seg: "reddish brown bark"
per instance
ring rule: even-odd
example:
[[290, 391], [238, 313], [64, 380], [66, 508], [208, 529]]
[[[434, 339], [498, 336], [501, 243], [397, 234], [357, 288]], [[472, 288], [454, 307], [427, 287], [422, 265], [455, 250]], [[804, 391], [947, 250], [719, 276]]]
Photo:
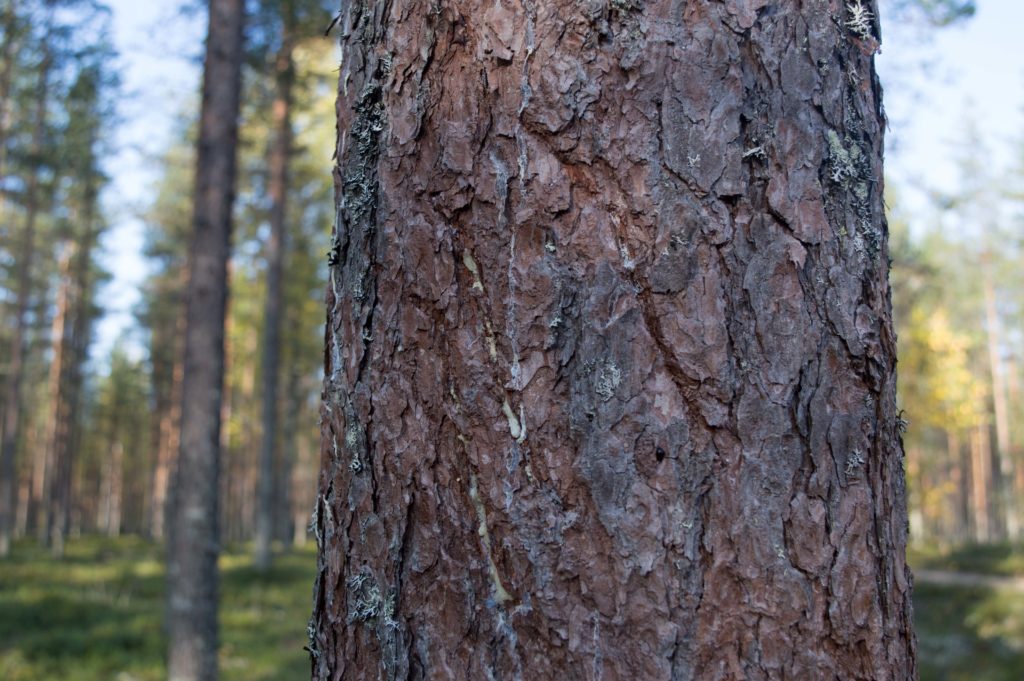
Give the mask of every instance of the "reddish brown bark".
[[915, 677], [902, 451], [898, 427], [881, 164], [883, 116], [871, 56], [876, 44], [872, 24], [856, 25], [844, 2], [635, 0], [369, 3], [353, 0], [342, 15], [336, 234], [329, 290], [320, 492], [313, 524], [321, 549], [310, 642], [314, 679], [906, 679]]

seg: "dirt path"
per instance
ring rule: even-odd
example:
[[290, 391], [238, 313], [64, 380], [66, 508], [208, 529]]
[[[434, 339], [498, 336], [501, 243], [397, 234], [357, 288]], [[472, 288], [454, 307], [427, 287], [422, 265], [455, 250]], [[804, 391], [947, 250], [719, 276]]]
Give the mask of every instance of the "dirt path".
[[1024, 577], [1009, 577], [970, 573], [922, 569], [913, 570], [916, 582], [952, 586], [981, 587], [1007, 589], [1024, 593]]

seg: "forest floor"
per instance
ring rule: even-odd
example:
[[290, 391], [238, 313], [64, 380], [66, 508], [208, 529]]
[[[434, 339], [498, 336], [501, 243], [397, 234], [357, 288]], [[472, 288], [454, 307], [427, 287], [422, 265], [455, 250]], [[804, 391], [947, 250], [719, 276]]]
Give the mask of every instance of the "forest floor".
[[[90, 538], [70, 542], [66, 559], [56, 562], [31, 542], [17, 544], [12, 561], [0, 562], [0, 679], [11, 681], [58, 679], [65, 681], [158, 681], [164, 678], [162, 626], [164, 572], [156, 546], [131, 538], [112, 540]], [[1018, 681], [1024, 678], [1024, 592], [1015, 578], [1024, 576], [1024, 549], [1013, 550], [1007, 546], [968, 547], [955, 552], [912, 551], [910, 561], [920, 573], [915, 585], [915, 611], [922, 681]], [[278, 557], [273, 569], [264, 575], [253, 569], [249, 552], [234, 550], [222, 556], [221, 667], [224, 681], [284, 681], [309, 678], [308, 656], [304, 649], [315, 565], [313, 546]]]
[[[7, 681], [161, 681], [166, 678], [163, 636], [164, 574], [160, 551], [153, 545], [131, 537], [114, 540], [90, 538], [69, 542], [66, 559], [57, 562], [31, 542], [16, 544], [11, 561], [0, 561], [0, 679]], [[315, 572], [315, 545], [277, 557], [273, 568], [264, 575], [253, 569], [250, 553], [232, 550], [221, 557], [221, 679], [225, 681], [276, 681], [309, 678], [306, 627], [312, 607], [312, 585]]]
[[1024, 676], [1024, 547], [998, 544], [966, 547], [951, 551], [932, 549], [912, 549], [907, 557], [915, 570], [915, 621], [918, 640], [918, 655], [922, 681], [1020, 681]]

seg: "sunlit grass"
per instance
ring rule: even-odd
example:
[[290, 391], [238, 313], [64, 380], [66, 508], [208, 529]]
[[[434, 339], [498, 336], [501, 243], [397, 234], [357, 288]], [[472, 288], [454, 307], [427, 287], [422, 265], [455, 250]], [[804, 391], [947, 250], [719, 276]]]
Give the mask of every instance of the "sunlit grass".
[[[86, 539], [71, 542], [65, 561], [55, 561], [31, 542], [19, 544], [11, 561], [0, 562], [0, 680], [9, 681], [60, 679], [67, 681], [160, 681], [165, 678], [163, 633], [164, 572], [158, 547], [134, 538], [116, 540]], [[304, 631], [311, 607], [311, 587], [315, 566], [311, 547], [281, 557], [265, 576], [254, 569], [247, 551], [229, 551], [221, 560], [221, 671], [225, 681], [262, 681], [300, 679], [310, 676]], [[915, 593], [915, 611], [922, 681], [1018, 681], [1024, 678], [1024, 594], [1006, 590], [936, 586], [918, 582]], [[975, 547], [950, 554], [934, 551], [912, 553], [913, 565], [1004, 575], [1019, 574], [1020, 552], [998, 547]]]
[[[18, 545], [11, 560], [0, 563], [0, 679], [11, 681], [58, 679], [69, 681], [157, 681], [165, 678], [163, 626], [164, 572], [158, 547], [136, 539], [105, 540], [89, 538], [69, 543], [66, 559], [57, 562], [29, 541]], [[248, 552], [237, 551], [224, 554], [221, 566], [221, 677], [226, 680], [264, 681], [308, 678], [309, 672], [308, 654], [303, 650], [310, 608], [315, 559], [312, 547], [279, 557], [274, 567], [264, 575], [253, 569]]]

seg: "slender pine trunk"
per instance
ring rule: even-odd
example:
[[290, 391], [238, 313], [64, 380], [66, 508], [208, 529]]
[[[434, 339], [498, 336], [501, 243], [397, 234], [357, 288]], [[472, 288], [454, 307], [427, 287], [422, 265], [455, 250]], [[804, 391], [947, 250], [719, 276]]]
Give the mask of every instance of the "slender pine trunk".
[[989, 367], [992, 389], [992, 401], [996, 438], [995, 454], [997, 463], [995, 479], [1001, 535], [1014, 541], [1019, 535], [1019, 524], [1014, 490], [1015, 478], [1015, 464], [1012, 456], [1010, 426], [1004, 370], [1001, 355], [1003, 341], [991, 268], [991, 264], [986, 260], [982, 267], [982, 273]]
[[971, 429], [970, 451], [971, 457], [971, 482], [974, 540], [979, 543], [991, 541], [994, 535], [990, 512], [990, 501], [988, 492], [991, 487], [991, 459], [990, 440], [988, 430], [988, 424], [980, 424]]
[[[174, 477], [178, 452], [180, 445], [180, 426], [183, 374], [183, 344], [177, 339], [183, 339], [185, 335], [186, 319], [185, 309], [183, 306], [177, 314], [174, 329], [173, 356], [169, 390], [165, 407], [158, 412], [158, 444], [156, 450], [156, 460], [152, 478], [150, 535], [159, 541], [166, 537], [167, 519], [173, 515], [173, 502], [171, 494], [170, 482]], [[183, 282], [187, 280], [187, 270], [182, 269]]]
[[62, 538], [57, 529], [60, 512], [58, 498], [63, 485], [62, 450], [67, 440], [68, 431], [67, 404], [63, 388], [67, 374], [67, 365], [70, 360], [68, 337], [70, 330], [72, 297], [71, 269], [76, 247], [70, 243], [65, 243], [62, 248], [58, 266], [59, 280], [55, 313], [51, 326], [51, 356], [48, 380], [48, 400], [47, 431], [43, 480], [44, 496], [41, 511], [45, 517], [40, 526], [42, 544], [59, 554], [63, 547], [54, 547], [53, 540]]
[[[19, 41], [16, 34], [18, 27], [18, 20], [15, 0], [4, 0], [3, 17], [0, 22], [3, 28], [3, 41], [0, 50], [0, 179], [5, 178], [7, 155], [7, 139], [10, 117], [11, 87], [15, 64], [15, 56]], [[0, 190], [0, 214], [2, 214], [5, 198], [5, 194]]]
[[291, 113], [294, 70], [292, 60], [294, 21], [292, 3], [286, 1], [283, 42], [275, 62], [276, 95], [272, 105], [274, 138], [269, 156], [270, 234], [264, 249], [267, 266], [262, 357], [262, 380], [261, 399], [262, 413], [255, 551], [255, 563], [258, 569], [269, 569], [275, 517], [285, 509], [278, 509], [275, 497], [278, 486], [275, 481], [275, 454], [278, 438], [280, 341], [283, 298], [283, 265], [287, 247], [286, 210], [292, 135]]
[[[2, 434], [0, 438], [0, 558], [9, 554], [13, 516], [15, 457], [20, 434], [22, 399], [22, 383], [24, 376], [24, 358], [27, 328], [27, 312], [31, 290], [33, 264], [35, 253], [35, 231], [40, 208], [40, 169], [36, 166], [30, 170], [25, 193], [26, 216], [18, 254], [17, 277], [17, 291], [14, 306], [15, 329], [12, 335], [8, 366], [8, 377], [4, 387]], [[48, 40], [43, 40], [34, 105], [34, 124], [31, 146], [31, 157], [39, 158], [42, 153], [48, 118], [47, 113], [52, 65], [52, 55]], [[7, 12], [13, 12], [13, 3], [9, 2]], [[45, 4], [49, 11], [54, 2], [49, 1]], [[5, 41], [5, 50], [11, 48], [10, 41]], [[0, 120], [6, 112], [0, 111]], [[8, 105], [5, 97], [3, 107]]]
[[224, 326], [227, 296], [227, 278], [234, 193], [245, 9], [243, 0], [210, 0], [194, 196], [194, 232], [191, 240], [182, 397], [181, 445], [176, 472], [175, 510], [168, 554], [168, 673], [170, 681], [211, 681], [217, 678], [218, 627], [217, 622], [218, 588], [217, 559], [219, 553], [218, 510], [220, 451], [220, 412], [224, 373]]

